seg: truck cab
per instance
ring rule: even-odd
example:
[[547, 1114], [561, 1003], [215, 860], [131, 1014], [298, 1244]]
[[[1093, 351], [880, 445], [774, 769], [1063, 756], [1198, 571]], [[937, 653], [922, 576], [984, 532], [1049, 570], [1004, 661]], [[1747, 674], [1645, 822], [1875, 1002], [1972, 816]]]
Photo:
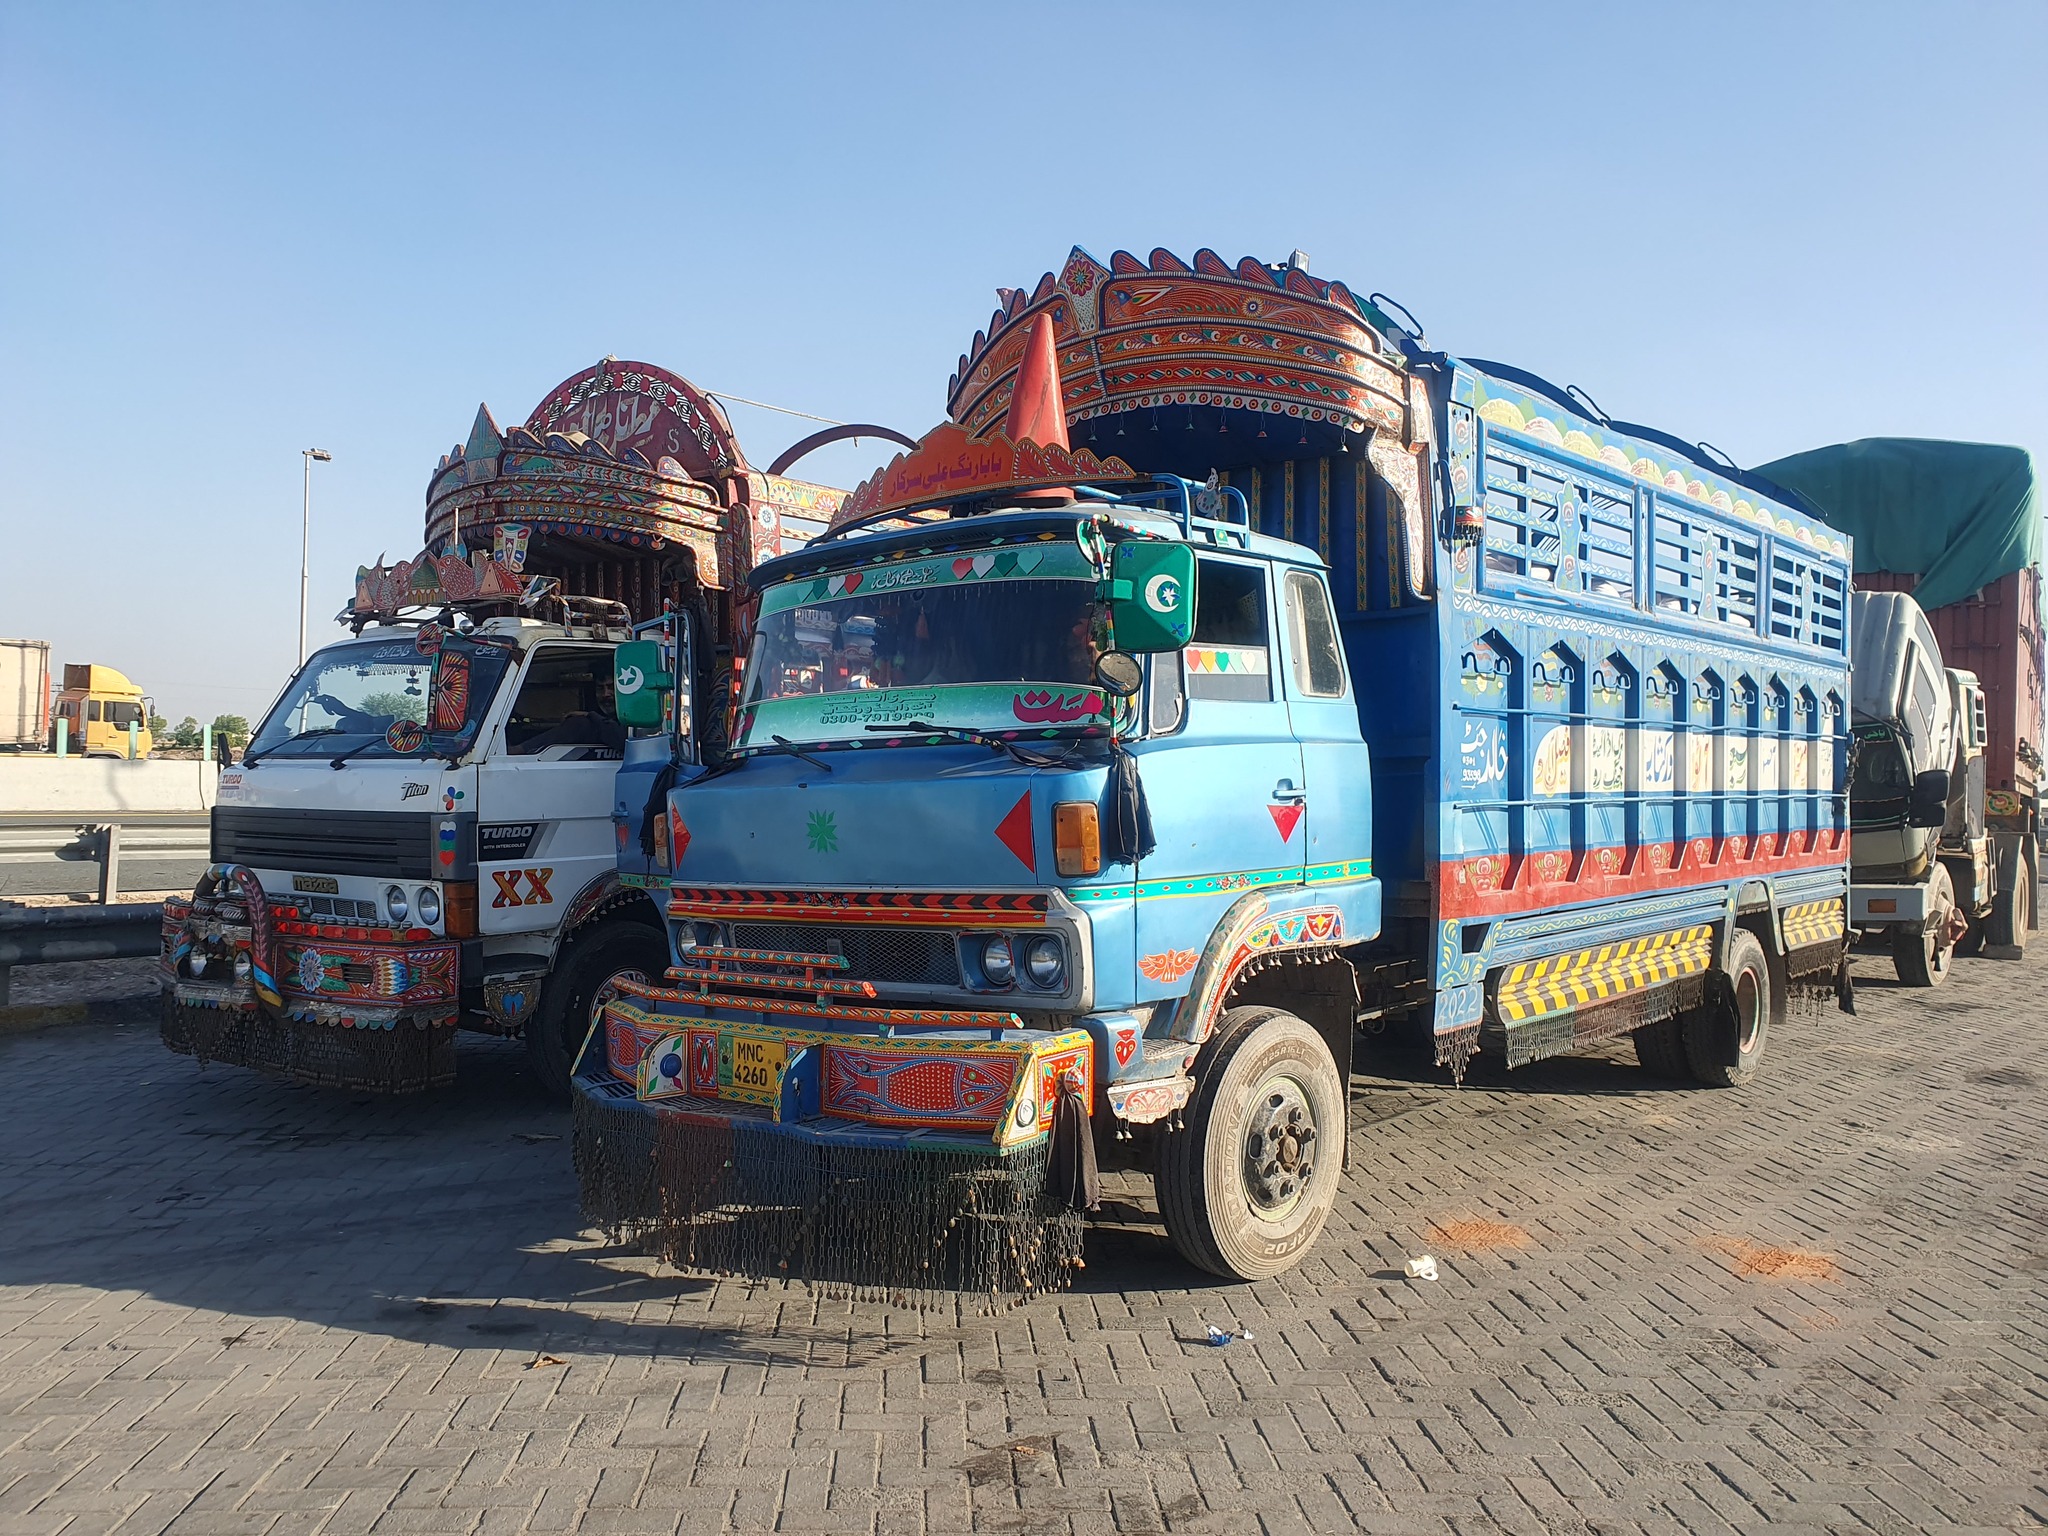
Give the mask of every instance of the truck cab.
[[299, 1061], [303, 1029], [238, 1042], [259, 1063], [368, 1086], [428, 1086], [452, 1076], [455, 1026], [513, 1035], [531, 1026], [537, 1066], [566, 1072], [577, 1000], [604, 980], [548, 988], [560, 950], [596, 918], [629, 919], [603, 946], [616, 971], [659, 969], [663, 951], [651, 908], [618, 885], [614, 784], [634, 742], [613, 699], [613, 651], [630, 633], [623, 615], [376, 624], [311, 656], [258, 726], [240, 765], [223, 773], [213, 820], [213, 865], [244, 871], [243, 888], [214, 888], [166, 915], [167, 1041], [201, 1056], [238, 1051], [205, 1028], [266, 970], [287, 1020], [336, 1026], [316, 1062]]
[[1982, 950], [2000, 887], [1994, 843], [1986, 824], [1986, 694], [1975, 673], [1947, 667], [1927, 617], [1911, 596], [1900, 592], [1857, 592], [1852, 601], [1858, 663], [1852, 687], [1852, 729], [1855, 746], [1849, 797], [1853, 830], [1849, 921], [1860, 933], [1889, 939], [1898, 976], [1910, 986], [1937, 986], [1947, 979], [1955, 954]]
[[65, 664], [64, 684], [53, 711], [54, 718], [63, 722], [67, 751], [90, 757], [129, 757], [133, 730], [133, 756], [149, 757], [155, 743], [148, 722], [154, 708], [144, 692], [115, 668], [95, 664]]

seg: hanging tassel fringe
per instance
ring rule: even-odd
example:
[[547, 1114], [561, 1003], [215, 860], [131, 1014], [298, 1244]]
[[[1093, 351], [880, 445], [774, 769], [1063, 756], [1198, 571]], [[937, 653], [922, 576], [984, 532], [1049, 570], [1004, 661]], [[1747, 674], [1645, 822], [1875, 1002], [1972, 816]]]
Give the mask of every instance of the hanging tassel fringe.
[[578, 1090], [574, 1110], [574, 1148], [586, 1219], [613, 1237], [686, 1269], [802, 1283], [825, 1294], [920, 1307], [951, 1305], [953, 1291], [984, 1296], [995, 1306], [1066, 1287], [1081, 1262], [1083, 1218], [1047, 1187], [1048, 1141], [1002, 1154], [953, 1147], [809, 1136], [767, 1123], [601, 1102]]
[[355, 1029], [274, 1017], [258, 1009], [183, 1006], [168, 989], [162, 996], [161, 1037], [168, 1049], [200, 1060], [244, 1067], [314, 1085], [402, 1095], [452, 1083], [456, 1070], [455, 1025], [420, 1027], [403, 1023], [393, 1029]]

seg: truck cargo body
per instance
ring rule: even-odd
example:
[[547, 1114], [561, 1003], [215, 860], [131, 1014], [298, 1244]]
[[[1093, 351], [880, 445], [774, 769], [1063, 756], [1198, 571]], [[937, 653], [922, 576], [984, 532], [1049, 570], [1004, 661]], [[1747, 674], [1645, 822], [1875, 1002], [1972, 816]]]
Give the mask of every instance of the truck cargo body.
[[50, 697], [49, 642], [23, 639], [0, 639], [0, 749], [21, 750], [42, 750], [48, 743], [50, 731]]

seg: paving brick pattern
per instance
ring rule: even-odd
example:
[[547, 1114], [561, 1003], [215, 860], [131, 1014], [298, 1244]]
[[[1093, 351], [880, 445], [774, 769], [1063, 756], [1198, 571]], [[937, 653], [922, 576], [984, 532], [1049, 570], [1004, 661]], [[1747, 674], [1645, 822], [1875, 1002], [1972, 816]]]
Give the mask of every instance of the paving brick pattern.
[[[878, 1532], [1543, 1532], [2035, 1530], [2048, 1526], [2047, 941], [2028, 962], [1966, 961], [1937, 999], [1866, 985], [1859, 1017], [1799, 1016], [1776, 1038], [1764, 1083], [1715, 1093], [1653, 1080], [1622, 1050], [1449, 1085], [1399, 1063], [1358, 1085], [1354, 1159], [1338, 1217], [1308, 1264], [1256, 1288], [1214, 1284], [1174, 1259], [1134, 1182], [1121, 1179], [1077, 1291], [999, 1315], [911, 1313], [657, 1271], [578, 1232], [564, 1114], [537, 1101], [515, 1046], [465, 1045], [458, 1089], [397, 1104], [291, 1087], [169, 1056], [148, 1027], [63, 1029], [0, 1043], [0, 1536], [118, 1533]], [[1404, 1258], [1437, 1255], [1439, 1282], [1405, 1279]], [[1211, 1348], [1207, 1323], [1248, 1328], [1251, 1339]]]

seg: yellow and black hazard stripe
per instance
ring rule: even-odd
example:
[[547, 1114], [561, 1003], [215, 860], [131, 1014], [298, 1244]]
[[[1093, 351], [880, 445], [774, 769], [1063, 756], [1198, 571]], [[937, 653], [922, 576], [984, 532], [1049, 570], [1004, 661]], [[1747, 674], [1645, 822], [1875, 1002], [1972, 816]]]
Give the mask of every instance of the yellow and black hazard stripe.
[[1846, 931], [1845, 899], [1839, 897], [1787, 906], [1780, 914], [1784, 948], [1789, 951], [1841, 938]]
[[1615, 999], [1631, 992], [1705, 971], [1712, 961], [1714, 925], [1696, 925], [1630, 940], [1576, 950], [1510, 966], [1502, 973], [1494, 993], [1499, 1019], [1511, 1024]]

